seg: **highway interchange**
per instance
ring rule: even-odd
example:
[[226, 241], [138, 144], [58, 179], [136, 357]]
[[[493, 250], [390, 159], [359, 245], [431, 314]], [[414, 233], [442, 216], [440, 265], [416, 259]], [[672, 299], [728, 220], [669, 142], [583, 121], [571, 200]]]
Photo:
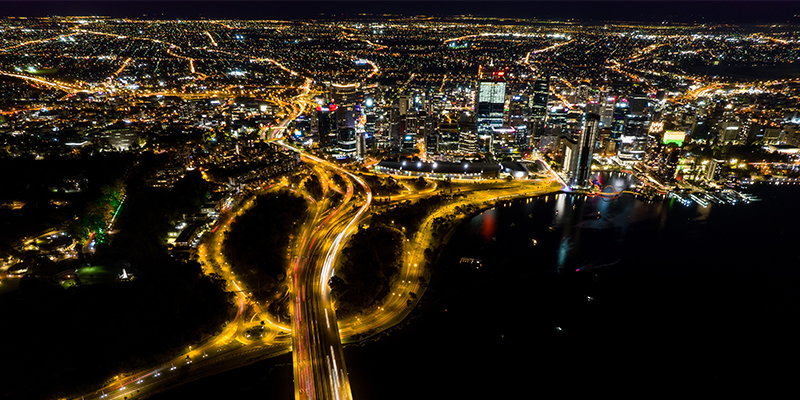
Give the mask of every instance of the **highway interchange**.
[[[409, 314], [426, 289], [417, 277], [429, 278], [425, 268], [424, 251], [432, 241], [435, 218], [452, 214], [457, 207], [472, 204], [491, 206], [497, 201], [535, 196], [559, 191], [563, 188], [555, 176], [543, 180], [481, 183], [475, 182], [454, 183], [451, 189], [467, 195], [446, 203], [426, 217], [419, 229], [405, 244], [402, 267], [386, 300], [375, 311], [337, 321], [328, 283], [335, 272], [337, 257], [351, 235], [369, 219], [369, 211], [373, 198], [371, 188], [352, 172], [283, 141], [283, 134], [288, 123], [310, 106], [311, 87], [308, 81], [293, 103], [281, 102], [287, 117], [277, 125], [262, 131], [263, 138], [301, 154], [301, 158], [320, 179], [324, 190], [322, 198], [315, 199], [303, 191], [298, 192], [282, 181], [260, 189], [259, 194], [287, 187], [304, 196], [309, 204], [308, 212], [295, 235], [290, 254], [289, 270], [291, 322], [269, 314], [265, 307], [248, 298], [249, 290], [232, 272], [221, 251], [224, 235], [234, 218], [242, 216], [254, 205], [254, 196], [241, 202], [239, 206], [222, 212], [215, 228], [209, 232], [197, 248], [197, 255], [205, 273], [221, 275], [228, 283], [228, 289], [235, 294], [237, 307], [233, 321], [217, 336], [164, 364], [121, 377], [93, 393], [84, 395], [81, 399], [110, 399], [143, 398], [179, 385], [292, 351], [295, 399], [352, 399], [352, 394], [341, 343], [354, 342], [398, 324]], [[412, 190], [413, 185], [405, 184], [407, 192], [393, 197], [392, 201], [414, 200], [444, 192], [443, 186], [432, 183], [420, 190]], [[339, 187], [330, 177], [340, 175], [346, 187]], [[343, 194], [338, 201], [330, 198], [334, 191]], [[255, 329], [261, 332], [260, 336], [247, 335]]]

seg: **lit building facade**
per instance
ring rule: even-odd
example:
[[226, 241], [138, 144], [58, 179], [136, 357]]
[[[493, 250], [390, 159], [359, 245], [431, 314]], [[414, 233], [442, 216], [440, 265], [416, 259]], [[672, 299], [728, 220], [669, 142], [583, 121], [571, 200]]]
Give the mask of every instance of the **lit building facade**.
[[504, 115], [506, 88], [505, 75], [507, 70], [501, 69], [479, 67], [479, 78], [475, 104], [476, 125], [478, 140], [478, 150], [487, 152], [492, 151], [493, 133], [493, 129], [502, 127], [504, 122]]
[[549, 96], [549, 78], [545, 76], [535, 81], [532, 89], [533, 94], [530, 98], [530, 109], [529, 134], [531, 147], [538, 147], [545, 130], [547, 113], [547, 103]]
[[578, 149], [576, 168], [572, 184], [573, 187], [587, 187], [591, 184], [589, 179], [591, 170], [591, 166], [593, 159], [594, 144], [599, 130], [600, 116], [597, 114], [591, 113], [586, 115], [582, 130], [578, 138]]
[[618, 156], [621, 161], [634, 162], [642, 161], [646, 152], [648, 136], [648, 115], [638, 114], [626, 114], [624, 120], [623, 130], [621, 134], [618, 150]]

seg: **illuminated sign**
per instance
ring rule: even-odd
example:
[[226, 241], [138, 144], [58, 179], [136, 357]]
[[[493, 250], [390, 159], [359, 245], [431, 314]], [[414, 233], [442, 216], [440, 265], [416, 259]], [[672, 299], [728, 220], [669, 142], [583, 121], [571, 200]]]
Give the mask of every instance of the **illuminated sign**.
[[665, 131], [663, 137], [662, 142], [663, 144], [674, 143], [678, 145], [678, 146], [682, 146], [686, 136], [685, 132], [681, 131]]
[[516, 131], [515, 128], [511, 127], [492, 127], [492, 130], [496, 133], [513, 133]]
[[658, 133], [662, 131], [663, 131], [664, 125], [665, 124], [661, 121], [654, 121], [656, 122], [652, 122], [649, 128], [649, 133]]

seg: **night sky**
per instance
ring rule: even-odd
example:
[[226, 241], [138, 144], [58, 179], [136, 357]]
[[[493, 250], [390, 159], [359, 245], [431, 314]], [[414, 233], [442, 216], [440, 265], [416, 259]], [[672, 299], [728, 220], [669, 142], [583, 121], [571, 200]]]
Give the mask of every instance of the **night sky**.
[[213, 19], [263, 19], [350, 18], [362, 14], [433, 15], [457, 15], [468, 14], [476, 16], [537, 18], [542, 19], [562, 19], [657, 22], [752, 23], [800, 22], [800, 2], [794, 1], [771, 2], [759, 1], [690, 2], [686, 1], [478, 1], [400, 1], [359, 1], [355, 2], [323, 1], [237, 1], [233, 2], [213, 1], [102, 1], [86, 2], [64, 1], [30, 1], [0, 2], [0, 15], [32, 17], [54, 15], [102, 15], [114, 17], [138, 17], [172, 19], [196, 19], [202, 17]]

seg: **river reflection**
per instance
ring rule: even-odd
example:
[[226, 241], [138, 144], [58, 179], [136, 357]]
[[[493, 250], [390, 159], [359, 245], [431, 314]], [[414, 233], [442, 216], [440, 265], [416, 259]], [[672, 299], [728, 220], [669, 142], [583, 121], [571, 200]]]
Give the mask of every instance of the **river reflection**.
[[[800, 223], [800, 188], [753, 188], [761, 202], [734, 205], [685, 206], [673, 199], [643, 201], [626, 194], [613, 200], [565, 193], [520, 201], [482, 213], [458, 229], [433, 271], [433, 279], [410, 323], [374, 343], [345, 349], [355, 398], [405, 399], [419, 396], [418, 388], [426, 387], [424, 398], [531, 398], [533, 393], [554, 393], [579, 386], [589, 394], [596, 395], [596, 387], [644, 385], [694, 391], [711, 385], [736, 387], [740, 382], [785, 376], [783, 364], [771, 358], [776, 354], [793, 358], [799, 355], [796, 339], [796, 309], [800, 308], [800, 284], [795, 229]], [[625, 174], [601, 174], [597, 179], [619, 191], [634, 184]], [[478, 270], [459, 263], [460, 256], [483, 259], [483, 266]], [[395, 385], [396, 377], [411, 374], [416, 385]]]
[[[430, 285], [408, 321], [377, 340], [344, 348], [354, 399], [404, 400], [411, 398], [526, 398], [580, 390], [596, 397], [599, 388], [645, 388], [642, 393], [671, 389], [693, 394], [700, 389], [738, 388], [742, 382], [794, 382], [797, 371], [784, 363], [800, 355], [796, 338], [800, 305], [800, 273], [795, 230], [800, 224], [800, 188], [754, 187], [753, 192], [764, 201], [748, 204], [686, 207], [672, 199], [647, 202], [623, 195], [620, 199], [587, 198], [579, 195], [561, 194], [519, 201], [482, 213], [458, 229], [433, 269]], [[243, 389], [275, 374], [271, 368], [260, 368], [258, 380], [221, 382], [213, 386], [237, 389], [239, 397], [264, 395], [264, 386]], [[630, 184], [622, 174], [600, 174], [618, 190]], [[282, 377], [286, 392], [291, 394], [291, 363], [286, 361]], [[481, 269], [458, 263], [462, 256], [484, 259]], [[238, 376], [253, 366], [234, 371]]]
[[[598, 196], [593, 197], [572, 193], [559, 193], [518, 202], [486, 211], [470, 220], [463, 235], [451, 247], [459, 249], [465, 257], [482, 259], [487, 266], [495, 266], [505, 271], [514, 271], [521, 265], [526, 273], [570, 273], [590, 265], [603, 265], [613, 263], [632, 268], [632, 260], [648, 257], [658, 246], [681, 246], [687, 240], [700, 238], [703, 234], [703, 226], [719, 207], [727, 215], [739, 206], [714, 206], [702, 207], [696, 204], [685, 206], [673, 199], [641, 200], [626, 192], [615, 198]], [[616, 172], [597, 174], [596, 181], [602, 185], [610, 185], [617, 192], [635, 187], [639, 182], [628, 174]], [[539, 245], [532, 244], [535, 239]]]

